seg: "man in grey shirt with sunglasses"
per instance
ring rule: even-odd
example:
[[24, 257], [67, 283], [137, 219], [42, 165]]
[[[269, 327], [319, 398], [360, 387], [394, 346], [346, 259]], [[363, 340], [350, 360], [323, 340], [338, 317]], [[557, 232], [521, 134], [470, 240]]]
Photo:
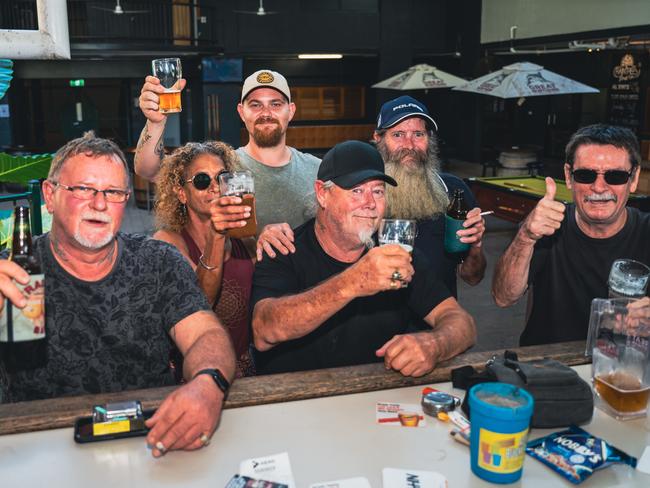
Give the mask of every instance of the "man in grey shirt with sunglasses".
[[610, 125], [596, 124], [578, 130], [567, 143], [564, 173], [567, 187], [571, 190], [574, 203], [567, 205], [555, 200], [556, 184], [552, 178], [546, 178], [546, 194], [524, 221], [512, 242], [497, 263], [491, 291], [498, 306], [505, 307], [514, 304], [529, 288], [530, 312], [526, 326], [520, 338], [520, 345], [541, 344], [586, 339], [591, 300], [608, 296], [607, 283], [609, 271], [614, 260], [627, 257], [650, 265], [650, 214], [626, 207], [629, 195], [636, 190], [639, 177], [640, 150], [637, 138], [629, 129]]

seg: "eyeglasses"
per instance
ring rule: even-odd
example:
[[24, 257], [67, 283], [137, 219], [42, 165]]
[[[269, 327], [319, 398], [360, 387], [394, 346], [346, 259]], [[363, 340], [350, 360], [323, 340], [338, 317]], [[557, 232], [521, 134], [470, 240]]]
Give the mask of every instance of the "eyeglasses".
[[[206, 190], [210, 186], [212, 178], [208, 173], [203, 172], [199, 172], [189, 179], [185, 180], [184, 185], [191, 182], [198, 191]], [[220, 172], [214, 176], [214, 180], [218, 183], [218, 179], [220, 175], [227, 172], [225, 170]]]
[[626, 183], [633, 174], [634, 170], [628, 172], [623, 170], [611, 170], [600, 172], [590, 169], [574, 169], [571, 173], [576, 183], [589, 184], [594, 182], [599, 174], [603, 175], [606, 182], [611, 185], [621, 185]]
[[106, 201], [112, 203], [124, 203], [128, 198], [131, 193], [127, 190], [111, 189], [99, 190], [93, 187], [80, 185], [70, 186], [57, 182], [50, 182], [56, 186], [71, 192], [73, 197], [82, 200], [92, 200], [99, 193], [103, 194]]

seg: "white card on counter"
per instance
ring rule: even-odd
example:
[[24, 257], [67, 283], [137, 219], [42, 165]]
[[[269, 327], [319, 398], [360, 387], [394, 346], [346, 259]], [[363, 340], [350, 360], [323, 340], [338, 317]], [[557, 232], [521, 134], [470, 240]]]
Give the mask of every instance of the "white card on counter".
[[376, 422], [380, 424], [393, 426], [426, 427], [426, 420], [420, 405], [414, 404], [409, 404], [386, 402], [376, 402]]
[[290, 464], [288, 452], [262, 457], [248, 459], [240, 463], [239, 474], [243, 476], [247, 476], [256, 479], [269, 481], [288, 485], [291, 488], [295, 488], [295, 484]]
[[364, 477], [355, 477], [341, 480], [331, 481], [312, 484], [309, 488], [371, 488], [369, 481]]
[[413, 470], [408, 470], [393, 468], [384, 468], [382, 472], [383, 478], [383, 488], [411, 488], [415, 487], [424, 488], [447, 488], [447, 482], [446, 478], [437, 472]]
[[637, 463], [636, 469], [646, 474], [650, 474], [650, 446], [646, 446], [644, 451], [642, 455], [639, 459]]

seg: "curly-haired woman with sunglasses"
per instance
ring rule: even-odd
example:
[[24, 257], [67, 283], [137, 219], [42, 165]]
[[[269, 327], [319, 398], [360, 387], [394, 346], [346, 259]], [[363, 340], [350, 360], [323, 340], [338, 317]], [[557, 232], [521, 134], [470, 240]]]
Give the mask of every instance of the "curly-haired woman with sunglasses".
[[221, 142], [188, 143], [164, 159], [157, 181], [157, 197], [155, 213], [158, 230], [154, 237], [174, 245], [194, 267], [201, 287], [212, 304], [215, 312], [230, 332], [237, 356], [237, 377], [255, 374], [249, 350], [249, 325], [248, 306], [254, 267], [255, 245], [254, 239], [232, 239], [226, 235], [227, 229], [243, 226], [251, 209], [240, 205], [242, 200], [237, 197], [221, 197], [217, 178], [220, 173], [234, 170], [238, 164], [237, 156], [231, 146]]

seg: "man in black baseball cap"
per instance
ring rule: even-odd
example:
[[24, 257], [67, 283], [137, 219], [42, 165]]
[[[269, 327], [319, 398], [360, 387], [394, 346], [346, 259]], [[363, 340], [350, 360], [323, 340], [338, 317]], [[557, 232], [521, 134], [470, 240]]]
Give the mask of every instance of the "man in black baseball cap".
[[349, 189], [367, 180], [377, 179], [388, 183], [393, 186], [397, 185], [394, 179], [384, 173], [384, 163], [379, 152], [370, 145], [357, 141], [349, 141], [338, 144], [327, 153], [322, 161], [317, 174], [318, 179], [322, 181], [331, 181], [342, 188]]
[[[462, 352], [474, 343], [476, 335], [474, 321], [458, 304], [425, 259], [416, 250], [412, 255], [397, 244], [375, 247], [375, 234], [384, 215], [386, 185], [396, 186], [395, 180], [386, 174], [381, 156], [375, 148], [363, 142], [350, 141], [335, 145], [323, 158], [315, 185], [317, 206], [316, 217], [294, 230], [296, 252], [258, 262], [254, 276], [251, 302], [253, 309], [252, 327], [257, 371], [263, 374], [360, 364], [383, 360], [386, 366], [408, 376], [420, 376], [432, 370], [437, 363]], [[405, 333], [413, 320], [424, 321], [430, 326], [430, 330], [411, 334]]]
[[[414, 246], [424, 252], [454, 296], [457, 294], [456, 274], [471, 286], [479, 283], [483, 278], [486, 262], [481, 246], [485, 227], [484, 221], [480, 214], [481, 210], [467, 185], [458, 177], [440, 171], [436, 133], [438, 126], [423, 103], [409, 96], [402, 96], [384, 103], [378, 116], [374, 139], [385, 163], [387, 173], [398, 182], [398, 187], [388, 189], [386, 196], [387, 207], [386, 216], [392, 218], [417, 219], [418, 231]], [[463, 189], [466, 202], [472, 209], [467, 217], [464, 229], [458, 232], [463, 242], [470, 244], [470, 251], [460, 254], [447, 253], [444, 249], [444, 214], [449, 203], [449, 197], [456, 189]]]

